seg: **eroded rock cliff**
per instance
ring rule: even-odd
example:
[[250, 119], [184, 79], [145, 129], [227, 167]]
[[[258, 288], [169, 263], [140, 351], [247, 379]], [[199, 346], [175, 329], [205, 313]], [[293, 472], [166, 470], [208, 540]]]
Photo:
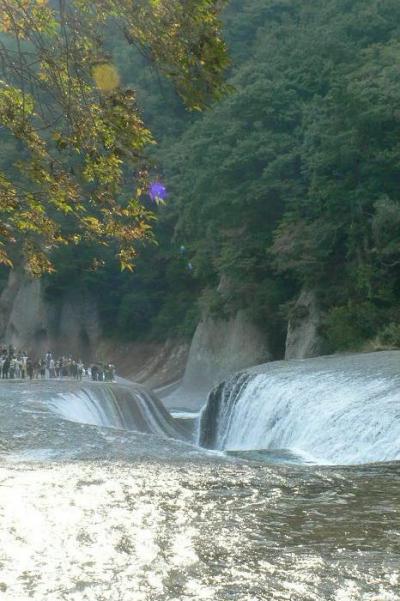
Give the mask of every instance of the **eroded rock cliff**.
[[190, 344], [181, 341], [151, 342], [130, 342], [126, 343], [107, 337], [101, 327], [95, 297], [88, 291], [68, 291], [56, 298], [49, 300], [46, 296], [45, 284], [42, 280], [29, 278], [24, 271], [10, 271], [7, 284], [0, 293], [0, 342], [28, 352], [36, 358], [50, 350], [56, 355], [71, 354], [76, 358], [80, 357], [87, 362], [95, 361], [116, 363], [119, 375], [143, 383], [152, 388], [168, 385], [182, 379], [184, 372]]
[[300, 295], [294, 307], [289, 321], [286, 345], [285, 359], [303, 359], [315, 357], [324, 354], [325, 346], [325, 342], [320, 333], [322, 315], [315, 292], [311, 290], [303, 290]]
[[0, 339], [7, 344], [11, 344], [18, 349], [24, 349], [36, 355], [41, 354], [51, 348], [56, 353], [69, 353], [89, 360], [97, 346], [101, 334], [95, 301], [89, 293], [71, 291], [50, 303], [46, 298], [43, 280], [29, 278], [25, 273], [18, 271], [12, 271], [9, 276], [8, 282], [0, 297]]
[[242, 369], [271, 360], [272, 356], [265, 336], [250, 319], [244, 311], [239, 311], [228, 320], [206, 317], [199, 323], [192, 341], [182, 384], [178, 389], [164, 398], [165, 403], [171, 407], [191, 407], [195, 409], [201, 407], [207, 397], [208, 392], [214, 385], [230, 375]]
[[[170, 340], [163, 342], [136, 342], [124, 343], [110, 339], [102, 332], [95, 299], [88, 291], [69, 291], [51, 301], [46, 298], [44, 283], [40, 280], [30, 279], [23, 272], [15, 271], [10, 273], [8, 281], [0, 296], [0, 340], [19, 349], [24, 349], [38, 356], [50, 349], [56, 354], [70, 353], [87, 361], [113, 361], [118, 367], [119, 374], [158, 390], [167, 387], [161, 393], [169, 407], [199, 407], [205, 402], [207, 394], [213, 386], [235, 372], [273, 359], [268, 339], [245, 311], [240, 310], [227, 319], [205, 316], [198, 325], [191, 344], [180, 341]], [[323, 352], [324, 342], [319, 333], [321, 314], [315, 294], [311, 291], [303, 291], [293, 311], [288, 328], [286, 347], [286, 359], [313, 357]], [[219, 287], [220, 294], [226, 294], [227, 284]]]

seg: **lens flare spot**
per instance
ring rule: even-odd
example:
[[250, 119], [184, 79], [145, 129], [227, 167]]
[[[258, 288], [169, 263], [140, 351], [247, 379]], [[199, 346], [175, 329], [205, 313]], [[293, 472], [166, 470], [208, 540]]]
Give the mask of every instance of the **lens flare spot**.
[[110, 64], [101, 64], [94, 67], [92, 75], [95, 81], [96, 85], [101, 91], [106, 92], [110, 92], [117, 88], [120, 84], [120, 77], [118, 71], [114, 65]]
[[158, 204], [164, 204], [168, 194], [165, 186], [161, 182], [157, 181], [150, 184], [148, 192], [151, 199]]

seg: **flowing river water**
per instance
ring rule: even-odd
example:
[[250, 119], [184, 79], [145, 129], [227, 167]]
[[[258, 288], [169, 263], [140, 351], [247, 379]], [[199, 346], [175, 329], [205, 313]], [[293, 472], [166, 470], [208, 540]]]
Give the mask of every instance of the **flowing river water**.
[[247, 372], [214, 389], [200, 421], [172, 418], [155, 397], [139, 386], [60, 382], [0, 383], [0, 601], [175, 601], [198, 600], [235, 601], [400, 601], [400, 352], [369, 355], [276, 364]]

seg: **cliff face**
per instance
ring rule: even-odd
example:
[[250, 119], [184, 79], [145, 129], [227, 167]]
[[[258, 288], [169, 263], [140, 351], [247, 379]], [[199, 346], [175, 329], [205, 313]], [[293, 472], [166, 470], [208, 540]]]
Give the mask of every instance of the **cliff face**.
[[149, 388], [156, 389], [171, 385], [172, 387], [182, 380], [189, 351], [189, 343], [181, 341], [171, 340], [164, 342], [133, 342], [121, 343], [117, 340], [102, 339], [96, 351], [98, 357], [110, 358], [117, 367], [120, 376], [144, 385]]
[[239, 311], [230, 320], [215, 319], [211, 317], [206, 317], [199, 323], [192, 341], [182, 383], [178, 389], [165, 397], [164, 402], [170, 407], [191, 407], [196, 410], [203, 405], [211, 388], [226, 377], [242, 369], [271, 360], [271, 355], [266, 338], [247, 316], [244, 311]]
[[10, 273], [8, 283], [2, 292], [0, 298], [0, 339], [7, 344], [11, 344], [18, 349], [24, 349], [34, 354], [41, 354], [51, 348], [56, 353], [71, 353], [76, 356], [80, 356], [87, 360], [91, 358], [97, 346], [100, 335], [100, 330], [95, 300], [88, 294], [72, 291], [55, 302], [47, 302], [44, 292], [43, 281], [29, 278], [23, 272], [15, 271]]
[[200, 322], [193, 338], [183, 382], [187, 386], [204, 387], [204, 383], [212, 385], [229, 375], [239, 370], [271, 359], [271, 355], [264, 337], [243, 311], [239, 311], [235, 316], [228, 320], [216, 319], [209, 317]]
[[[156, 389], [166, 388], [161, 393], [169, 407], [190, 406], [197, 408], [203, 404], [210, 389], [228, 376], [246, 368], [272, 360], [272, 355], [266, 337], [244, 311], [239, 311], [228, 320], [205, 316], [199, 324], [190, 345], [180, 341], [169, 340], [162, 343], [139, 342], [123, 343], [108, 339], [101, 331], [95, 298], [88, 293], [71, 291], [51, 303], [46, 299], [43, 281], [30, 279], [22, 272], [16, 271], [10, 273], [7, 285], [0, 294], [0, 341], [36, 355], [43, 354], [50, 348], [56, 355], [70, 353], [85, 360], [113, 361], [118, 367], [118, 374]], [[286, 359], [301, 359], [318, 355], [323, 352], [323, 341], [319, 333], [321, 315], [315, 295], [312, 291], [304, 291], [299, 298], [288, 326], [286, 349]]]
[[123, 343], [107, 338], [102, 331], [98, 314], [96, 300], [90, 293], [78, 292], [72, 290], [51, 302], [46, 299], [44, 283], [38, 279], [31, 279], [22, 271], [12, 271], [9, 276], [7, 285], [0, 294], [0, 343], [11, 344], [18, 350], [25, 350], [34, 356], [39, 356], [50, 350], [56, 355], [70, 354], [87, 362], [94, 361], [112, 361], [117, 367], [119, 375], [143, 383], [152, 388], [163, 386], [182, 379], [190, 346], [182, 342], [168, 341], [163, 343], [139, 342]]
[[325, 342], [320, 334], [321, 318], [321, 313], [315, 293], [310, 290], [303, 290], [297, 301], [289, 321], [286, 345], [285, 359], [303, 359], [315, 357], [324, 353]]

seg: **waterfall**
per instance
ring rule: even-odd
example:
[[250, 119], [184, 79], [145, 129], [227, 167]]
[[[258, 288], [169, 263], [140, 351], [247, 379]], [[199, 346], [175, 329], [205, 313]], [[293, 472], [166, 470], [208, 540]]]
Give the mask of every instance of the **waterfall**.
[[313, 460], [318, 463], [335, 464], [353, 464], [396, 460], [400, 459], [400, 353], [386, 353], [360, 355], [278, 363], [272, 364], [237, 375], [218, 386], [210, 395], [201, 419], [200, 444], [209, 448], [240, 451], [255, 450], [288, 450]]
[[70, 421], [80, 423], [149, 433], [181, 439], [186, 437], [183, 429], [179, 426], [165, 409], [159, 400], [149, 391], [138, 385], [124, 386], [120, 385], [92, 384], [86, 384], [81, 387], [72, 391], [60, 393], [47, 401], [47, 405], [52, 412]]

